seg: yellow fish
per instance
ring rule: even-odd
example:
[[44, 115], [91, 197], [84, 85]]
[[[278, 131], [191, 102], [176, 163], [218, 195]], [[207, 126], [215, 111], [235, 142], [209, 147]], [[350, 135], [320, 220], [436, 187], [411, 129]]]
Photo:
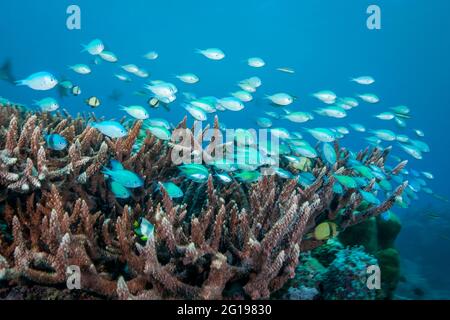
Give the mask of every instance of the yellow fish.
[[92, 97], [86, 100], [86, 104], [90, 106], [91, 108], [95, 108], [99, 107], [101, 103], [100, 104], [100, 100], [96, 97]]
[[336, 237], [338, 233], [336, 224], [332, 222], [324, 222], [318, 225], [317, 225], [315, 229], [313, 234], [315, 239], [321, 241]]
[[72, 94], [75, 96], [77, 96], [81, 94], [81, 88], [78, 86], [74, 86], [72, 89]]
[[160, 101], [156, 98], [150, 98], [148, 101], [148, 105], [152, 108], [158, 108], [159, 106]]

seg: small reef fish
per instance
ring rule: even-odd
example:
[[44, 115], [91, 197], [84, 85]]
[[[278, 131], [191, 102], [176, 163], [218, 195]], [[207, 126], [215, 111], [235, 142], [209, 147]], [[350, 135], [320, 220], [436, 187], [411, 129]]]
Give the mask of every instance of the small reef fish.
[[220, 60], [224, 59], [226, 55], [225, 54], [221, 49], [215, 48], [209, 48], [204, 50], [198, 49], [195, 51], [200, 54], [211, 60]]
[[133, 105], [135, 106], [121, 106], [121, 110], [125, 111], [127, 114], [134, 118], [138, 120], [145, 120], [149, 118], [150, 116], [147, 110], [143, 107], [138, 105]]
[[118, 62], [118, 58], [117, 57], [113, 52], [108, 51], [104, 51], [100, 53], [99, 54], [99, 55], [103, 60], [111, 63], [115, 63]]
[[81, 95], [82, 92], [80, 87], [78, 86], [74, 86], [72, 89], [72, 93], [74, 96], [78, 96]]
[[307, 144], [300, 146], [295, 146], [291, 147], [294, 152], [304, 157], [313, 159], [318, 157], [318, 154], [316, 150], [311, 146]]
[[175, 85], [172, 84], [167, 82], [161, 81], [153, 81], [149, 84], [144, 87], [149, 90], [155, 95], [158, 97], [164, 97], [169, 98], [171, 97], [178, 92], [178, 90]]
[[335, 174], [333, 175], [340, 184], [349, 189], [354, 189], [358, 188], [358, 184], [357, 183], [353, 177], [343, 175], [339, 175]]
[[142, 218], [140, 223], [136, 222], [135, 223], [134, 225], [135, 229], [135, 233], [140, 237], [142, 241], [147, 241], [152, 238], [154, 237], [155, 228], [153, 224], [151, 222], [144, 218]]
[[199, 82], [200, 80], [198, 76], [192, 73], [184, 73], [186, 74], [177, 75], [176, 78], [185, 83], [190, 84], [194, 84]]
[[200, 108], [190, 104], [185, 104], [183, 105], [184, 109], [196, 120], [199, 121], [205, 121], [207, 120], [207, 116], [203, 109]]
[[390, 109], [394, 111], [393, 112], [399, 115], [408, 115], [410, 112], [410, 108], [406, 106], [402, 105], [394, 107], [393, 107]]
[[151, 126], [155, 126], [162, 127], [168, 130], [172, 129], [171, 128], [171, 124], [165, 119], [159, 118], [152, 118], [147, 120], [146, 119], [146, 123], [150, 125]]
[[253, 100], [253, 96], [248, 92], [244, 90], [240, 90], [242, 91], [233, 92], [231, 95], [236, 98], [242, 101], [243, 102], [249, 102]]
[[402, 148], [404, 152], [408, 154], [414, 158], [418, 160], [422, 160], [423, 158], [422, 152], [414, 146], [400, 143], [400, 147]]
[[155, 109], [159, 107], [160, 103], [159, 99], [158, 99], [154, 97], [153, 97], [149, 99], [147, 103], [150, 107]]
[[69, 90], [73, 88], [74, 86], [72, 82], [68, 80], [63, 80], [65, 81], [62, 81], [58, 84], [63, 88]]
[[88, 65], [84, 64], [75, 64], [77, 65], [69, 66], [69, 70], [70, 69], [79, 74], [83, 75], [87, 75], [91, 73], [92, 71], [90, 67]]
[[68, 143], [66, 139], [62, 136], [58, 134], [47, 134], [49, 135], [44, 135], [44, 139], [49, 149], [59, 151], [65, 150], [68, 145]]
[[338, 234], [337, 229], [337, 225], [333, 222], [323, 222], [315, 227], [313, 235], [316, 240], [321, 241], [327, 240], [336, 237]]
[[273, 104], [280, 106], [286, 106], [290, 105], [294, 102], [294, 98], [290, 95], [286, 93], [276, 93], [278, 94], [270, 95], [266, 96], [266, 99], [270, 100]]
[[394, 114], [391, 112], [385, 112], [375, 115], [375, 117], [381, 120], [391, 120], [395, 118], [395, 114]]
[[128, 135], [128, 133], [126, 129], [123, 125], [116, 121], [103, 121], [101, 122], [95, 123], [91, 123], [91, 126], [95, 128], [101, 132], [103, 134], [111, 138], [120, 138], [124, 137]]
[[396, 124], [397, 124], [398, 127], [402, 128], [406, 128], [407, 126], [406, 122], [402, 119], [398, 117], [395, 117], [394, 119]]
[[415, 147], [422, 152], [426, 153], [430, 152], [430, 148], [428, 144], [426, 142], [412, 139], [409, 139], [409, 143]]
[[245, 80], [245, 81], [253, 87], [255, 88], [259, 88], [262, 84], [262, 80], [258, 77], [256, 76], [252, 76], [254, 77], [251, 77]]
[[356, 82], [357, 84], [364, 85], [370, 85], [374, 83], [375, 81], [376, 80], [372, 77], [370, 76], [362, 76], [355, 78], [351, 79], [352, 82]]
[[247, 62], [250, 67], [259, 68], [263, 67], [267, 64], [265, 62], [262, 58], [256, 57], [252, 57], [247, 60]]
[[273, 121], [268, 118], [262, 117], [260, 117], [256, 119], [256, 124], [262, 128], [268, 128], [272, 127], [273, 123], [271, 122]]
[[101, 102], [100, 101], [97, 97], [94, 96], [89, 98], [85, 100], [86, 104], [92, 108], [96, 108], [100, 106]]
[[435, 178], [434, 177], [432, 173], [424, 171], [422, 171], [423, 177], [424, 175], [427, 179], [431, 180]]
[[122, 74], [115, 74], [114, 76], [118, 79], [125, 82], [130, 82], [132, 81], [130, 77], [128, 75]]
[[104, 51], [105, 47], [103, 43], [100, 39], [95, 39], [90, 42], [90, 43], [86, 45], [82, 45], [84, 49], [83, 48], [82, 52], [87, 52], [92, 55], [98, 55], [102, 53]]
[[371, 130], [370, 132], [376, 136], [378, 138], [384, 141], [395, 141], [396, 139], [396, 134], [390, 130], [382, 129], [378, 130]]
[[281, 139], [288, 139], [290, 138], [290, 134], [288, 130], [284, 128], [272, 128], [270, 131], [270, 133], [274, 136], [275, 136]]
[[364, 200], [371, 204], [378, 205], [380, 204], [380, 200], [375, 197], [372, 193], [363, 190], [359, 190], [359, 192]]
[[425, 135], [423, 131], [418, 129], [414, 129], [414, 133], [415, 132], [417, 136], [422, 137], [426, 136]]
[[396, 140], [403, 143], [407, 143], [410, 140], [408, 136], [404, 135], [397, 135], [396, 138]]
[[152, 135], [161, 140], [167, 141], [171, 140], [172, 136], [171, 132], [165, 127], [161, 126], [160, 126], [149, 125], [145, 126], [145, 129], [149, 130]]
[[247, 183], [253, 183], [258, 181], [261, 177], [261, 173], [258, 171], [252, 171], [244, 170], [246, 171], [241, 171], [241, 172], [234, 175], [234, 177], [242, 182]]
[[274, 167], [276, 168], [271, 168], [275, 174], [279, 177], [283, 179], [292, 179], [293, 177], [292, 173], [286, 170], [279, 167]]
[[214, 97], [202, 97], [204, 98], [196, 99], [190, 101], [190, 104], [196, 107], [201, 109], [205, 112], [208, 113], [212, 113], [216, 112], [218, 103], [218, 99]]
[[346, 127], [342, 127], [342, 126], [340, 127], [336, 127], [336, 131], [342, 134], [346, 135], [350, 133], [350, 132]]
[[293, 68], [285, 67], [282, 67], [278, 68], [275, 70], [286, 73], [293, 74], [295, 73], [295, 70]]
[[133, 189], [142, 187], [144, 185], [144, 181], [143, 180], [140, 176], [133, 172], [125, 169], [112, 169], [104, 168], [102, 172], [104, 174], [109, 177], [114, 181], [118, 183], [126, 188]]
[[339, 118], [337, 119], [345, 118], [347, 115], [346, 111], [342, 108], [338, 106], [328, 106], [330, 107], [321, 108], [314, 111], [320, 115], [335, 118]]
[[372, 104], [375, 104], [380, 102], [380, 100], [378, 96], [374, 94], [368, 93], [364, 94], [362, 94], [358, 95], [359, 98], [365, 102]]
[[286, 115], [284, 115], [280, 118], [288, 120], [294, 123], [304, 123], [308, 121], [313, 120], [314, 118], [312, 114], [307, 112], [291, 112], [285, 109]]
[[332, 142], [336, 140], [335, 134], [330, 130], [325, 128], [316, 128], [314, 129], [306, 129], [306, 131], [310, 133], [314, 138], [322, 142]]
[[280, 119], [281, 117], [277, 112], [269, 111], [270, 112], [265, 112], [265, 114], [275, 119]]
[[58, 102], [53, 98], [48, 97], [50, 98], [45, 98], [39, 101], [34, 100], [34, 105], [38, 106], [43, 112], [53, 112], [59, 109], [60, 107]]
[[125, 187], [121, 184], [115, 181], [112, 181], [110, 185], [110, 189], [116, 198], [121, 199], [129, 199], [131, 196], [131, 192]]
[[226, 98], [219, 99], [218, 102], [221, 105], [226, 109], [230, 111], [240, 111], [244, 109], [245, 107], [242, 101], [234, 97], [224, 97]]
[[350, 125], [355, 131], [360, 132], [366, 132], [366, 128], [363, 125], [359, 124], [350, 124]]
[[241, 89], [250, 93], [255, 93], [257, 90], [255, 86], [251, 85], [248, 81], [249, 80], [244, 80], [239, 82], [238, 81], [238, 85]]
[[148, 53], [144, 55], [144, 58], [148, 60], [154, 60], [158, 59], [159, 55], [156, 51], [152, 51], [148, 52]]
[[322, 148], [322, 153], [325, 159], [328, 163], [329, 165], [333, 165], [336, 163], [337, 159], [337, 155], [335, 149], [331, 144], [327, 143], [323, 143]]
[[230, 175], [226, 173], [218, 173], [214, 176], [216, 177], [223, 183], [227, 184], [232, 182], [232, 179]]
[[133, 74], [136, 76], [142, 78], [147, 78], [151, 75], [150, 74], [147, 70], [141, 68]]
[[121, 68], [127, 72], [130, 73], [134, 74], [138, 72], [139, 71], [139, 67], [134, 64], [126, 64], [128, 65], [123, 65]]
[[184, 195], [183, 191], [175, 184], [172, 182], [163, 182], [165, 183], [160, 183], [171, 199], [175, 199], [182, 198]]
[[209, 172], [207, 168], [205, 166], [198, 164], [189, 164], [185, 165], [179, 166], [179, 168], [183, 175], [190, 180], [195, 181], [193, 182], [201, 183], [206, 182], [209, 176]]
[[324, 91], [320, 91], [313, 94], [313, 98], [314, 97], [323, 102], [327, 104], [334, 104], [337, 98], [336, 94], [334, 92], [327, 90], [322, 90]]
[[16, 81], [17, 86], [27, 86], [32, 89], [34, 90], [41, 91], [45, 91], [53, 89], [58, 83], [58, 81], [55, 76], [48, 72], [39, 72], [29, 76], [29, 77], [23, 80]]
[[352, 108], [358, 107], [359, 103], [355, 98], [351, 97], [344, 97], [339, 99], [340, 103], [350, 106]]

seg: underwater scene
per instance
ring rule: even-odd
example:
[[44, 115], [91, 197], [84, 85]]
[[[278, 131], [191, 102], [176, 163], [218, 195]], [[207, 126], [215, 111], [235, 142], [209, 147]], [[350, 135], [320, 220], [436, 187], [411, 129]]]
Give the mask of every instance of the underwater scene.
[[0, 1], [0, 233], [0, 300], [450, 300], [450, 209], [449, 196], [450, 54], [450, 1], [389, 0], [252, 0], [240, 1], [174, 0], [86, 1]]

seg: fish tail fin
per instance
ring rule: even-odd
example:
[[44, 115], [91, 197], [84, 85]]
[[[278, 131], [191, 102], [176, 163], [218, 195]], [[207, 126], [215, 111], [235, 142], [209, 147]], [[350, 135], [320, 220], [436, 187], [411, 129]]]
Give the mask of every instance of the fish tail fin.
[[107, 176], [110, 176], [112, 172], [113, 171], [106, 167], [103, 167], [102, 172], [101, 170], [102, 174], [103, 174]]
[[87, 51], [88, 50], [87, 45], [83, 44], [80, 45], [84, 48], [79, 52], [83, 53]]
[[202, 54], [204, 50], [196, 48], [195, 51], [195, 53]]
[[27, 80], [17, 80], [19, 81], [15, 81], [15, 84], [18, 86], [26, 86], [27, 84]]

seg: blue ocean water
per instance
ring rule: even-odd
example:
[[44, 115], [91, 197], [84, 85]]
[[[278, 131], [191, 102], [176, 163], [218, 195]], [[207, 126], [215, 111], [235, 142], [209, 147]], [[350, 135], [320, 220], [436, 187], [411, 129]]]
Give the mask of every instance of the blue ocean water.
[[[120, 65], [134, 63], [149, 70], [152, 79], [161, 79], [176, 83], [180, 91], [195, 92], [198, 96], [211, 95], [222, 97], [237, 89], [237, 81], [253, 76], [263, 79], [263, 87], [243, 113], [221, 113], [221, 121], [231, 128], [253, 128], [255, 117], [273, 109], [262, 99], [266, 93], [290, 92], [299, 98], [292, 109], [311, 111], [320, 105], [310, 94], [325, 89], [334, 91], [340, 96], [350, 96], [367, 91], [375, 93], [382, 99], [377, 105], [363, 104], [350, 112], [348, 117], [340, 120], [317, 116], [313, 126], [334, 126], [361, 123], [372, 129], [388, 129], [414, 136], [412, 129], [422, 129], [432, 151], [419, 161], [409, 157], [396, 148], [394, 153], [409, 160], [411, 169], [431, 171], [436, 178], [429, 185], [438, 194], [450, 196], [448, 184], [450, 180], [448, 127], [450, 114], [449, 76], [450, 66], [450, 19], [450, 1], [400, 0], [349, 0], [345, 1], [323, 0], [254, 0], [242, 1], [172, 0], [88, 1], [23, 0], [0, 2], [0, 62], [11, 58], [13, 75], [20, 79], [38, 71], [47, 70], [60, 77], [66, 77], [82, 87], [82, 97], [69, 97], [61, 100], [61, 105], [72, 113], [92, 111], [84, 102], [85, 97], [96, 96], [104, 102], [94, 113], [111, 118], [123, 116], [118, 104], [144, 104], [143, 98], [132, 94], [141, 88], [145, 81], [136, 79], [133, 83], [123, 83], [113, 77]], [[412, 208], [398, 211], [404, 225], [398, 244], [403, 256], [428, 282], [430, 297], [450, 297], [450, 283], [446, 274], [450, 259], [449, 205], [422, 193]], [[78, 75], [67, 69], [68, 65], [91, 62], [93, 57], [81, 52], [81, 44], [98, 37], [119, 56], [119, 64], [103, 63], [94, 67], [90, 76]], [[391, 122], [381, 121], [371, 116], [403, 103], [411, 108], [412, 116], [406, 129], [400, 130]], [[49, 93], [42, 93], [0, 82], [0, 96], [25, 104], [46, 97]], [[366, 8], [373, 3], [381, 7], [382, 13], [382, 30], [369, 30], [366, 26]], [[81, 7], [82, 30], [67, 30], [66, 25], [66, 9], [71, 3]], [[210, 61], [195, 53], [195, 48], [220, 47], [228, 55], [222, 62]], [[175, 124], [188, 113], [175, 102], [170, 113], [162, 109], [152, 111], [152, 116], [165, 118]], [[365, 147], [364, 135], [353, 132], [342, 141], [343, 146], [358, 149]], [[194, 86], [181, 84], [172, 76], [185, 72], [195, 72], [202, 80]], [[366, 89], [348, 80], [352, 77], [371, 74], [377, 82]], [[440, 223], [431, 223], [420, 211], [427, 206], [442, 211]], [[245, 61], [250, 56], [262, 56], [268, 66], [259, 70], [248, 67]], [[152, 49], [160, 54], [159, 60], [147, 61], [141, 57]], [[294, 75], [277, 72], [274, 68], [288, 66], [297, 70]], [[296, 131], [300, 127], [284, 120], [276, 124]], [[123, 94], [119, 103], [108, 98], [114, 90]]]

